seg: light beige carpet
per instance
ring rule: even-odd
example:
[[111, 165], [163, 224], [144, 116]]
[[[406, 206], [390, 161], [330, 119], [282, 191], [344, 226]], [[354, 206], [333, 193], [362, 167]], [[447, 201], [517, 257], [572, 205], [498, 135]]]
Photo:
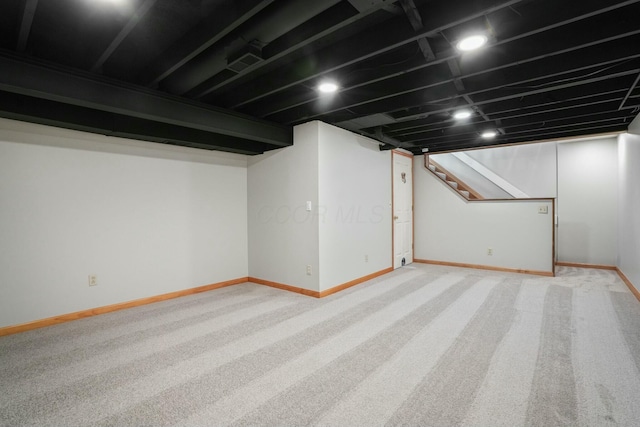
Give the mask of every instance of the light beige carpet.
[[320, 300], [253, 284], [245, 284], [6, 337], [0, 338], [0, 425], [336, 425], [468, 425], [472, 426], [565, 425], [596, 426], [639, 425], [640, 409], [640, 305], [613, 271], [558, 268], [558, 277], [552, 278], [414, 264], [372, 281]]

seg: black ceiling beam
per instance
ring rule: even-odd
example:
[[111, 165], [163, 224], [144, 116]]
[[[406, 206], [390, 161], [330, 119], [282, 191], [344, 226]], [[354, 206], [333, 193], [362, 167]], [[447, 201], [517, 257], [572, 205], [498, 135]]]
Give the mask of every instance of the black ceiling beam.
[[91, 68], [92, 73], [100, 70], [104, 64], [141, 20], [153, 6], [157, 0], [146, 0], [133, 14], [131, 18], [96, 61]]
[[274, 72], [264, 77], [274, 83], [268, 87], [276, 87], [265, 91], [256, 81], [246, 89], [247, 96], [235, 103], [230, 107], [238, 108], [285, 89], [320, 77], [323, 75], [393, 50], [443, 30], [503, 8], [512, 6], [524, 0], [513, 0], [497, 4], [496, 0], [483, 0], [475, 1], [471, 4], [464, 0], [448, 1], [446, 8], [430, 16], [424, 24], [425, 30], [416, 32], [406, 28], [404, 17], [392, 18], [387, 24], [384, 31], [376, 28], [354, 37], [340, 42], [337, 46], [331, 46], [314, 54], [315, 62], [321, 65], [303, 73], [299, 70], [307, 70], [304, 59], [290, 64], [283, 69]]
[[211, 15], [204, 19], [202, 23], [190, 31], [178, 41], [153, 63], [139, 76], [138, 81], [147, 86], [154, 87], [161, 81], [229, 34], [276, 0], [234, 0], [234, 8], [226, 8], [223, 13], [216, 9]]
[[7, 118], [99, 134], [161, 143], [252, 155], [280, 147], [274, 145], [216, 134], [188, 128], [101, 111], [13, 93], [0, 92], [0, 116]]
[[257, 141], [279, 146], [292, 146], [292, 131], [291, 127], [256, 119], [233, 112], [215, 108], [169, 96], [152, 90], [146, 90], [104, 78], [99, 79], [87, 73], [73, 73], [69, 70], [63, 70], [5, 56], [0, 56], [0, 69], [4, 70], [0, 75], [0, 89], [10, 92], [138, 118], [176, 125], [229, 136]]
[[27, 0], [24, 7], [24, 10], [19, 33], [18, 41], [16, 49], [19, 52], [23, 52], [26, 48], [33, 21], [38, 4], [38, 0]]
[[[424, 27], [421, 15], [413, 0], [399, 0], [400, 3], [410, 23], [415, 31], [420, 31]], [[424, 57], [427, 61], [431, 61], [435, 59], [435, 54], [427, 38], [423, 37], [417, 40], [417, 42]]]
[[627, 100], [628, 100], [640, 81], [640, 74], [639, 74], [632, 85], [622, 101], [621, 102], [618, 108], [618, 110], [622, 110]]

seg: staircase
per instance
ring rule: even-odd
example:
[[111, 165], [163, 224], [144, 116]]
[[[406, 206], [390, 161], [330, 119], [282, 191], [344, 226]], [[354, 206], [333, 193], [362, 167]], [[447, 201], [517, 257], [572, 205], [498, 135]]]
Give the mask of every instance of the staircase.
[[465, 199], [470, 201], [477, 200], [482, 200], [485, 198], [471, 188], [440, 165], [432, 160], [431, 160], [429, 155], [425, 155], [425, 165], [432, 173], [449, 186], [458, 194]]

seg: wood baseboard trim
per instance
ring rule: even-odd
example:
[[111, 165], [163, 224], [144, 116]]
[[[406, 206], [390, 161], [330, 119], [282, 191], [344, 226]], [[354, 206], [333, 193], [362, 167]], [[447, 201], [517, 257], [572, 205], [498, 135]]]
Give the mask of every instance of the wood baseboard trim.
[[253, 277], [249, 277], [248, 280], [250, 282], [275, 288], [283, 290], [317, 298], [320, 298], [320, 292], [307, 289], [284, 284], [280, 283], [257, 278]]
[[588, 268], [597, 269], [612, 270], [617, 271], [617, 266], [593, 264], [583, 263], [566, 262], [558, 261], [557, 263], [556, 261], [556, 266], [572, 267], [581, 268]]
[[473, 264], [439, 261], [420, 259], [414, 259], [414, 262], [427, 264], [448, 266], [457, 267], [478, 269], [496, 271], [514, 273], [537, 275], [541, 276], [552, 277], [556, 276], [554, 272], [540, 271], [536, 270], [516, 269], [483, 265], [479, 265]]
[[250, 282], [267, 286], [300, 294], [317, 298], [322, 298], [341, 291], [393, 271], [393, 267], [390, 267], [342, 284], [320, 292], [275, 282], [253, 277], [249, 277]]
[[320, 292], [320, 298], [330, 295], [354, 286], [367, 281], [391, 272], [393, 271], [393, 267], [390, 267], [359, 278]]
[[247, 282], [249, 278], [245, 277], [202, 286], [173, 292], [159, 295], [95, 308], [38, 320], [26, 323], [4, 327], [0, 328], [0, 336], [4, 336], [32, 330], [54, 325], [80, 319], [107, 313], [167, 300], [209, 291], [229, 286]]
[[626, 284], [629, 289], [640, 302], [640, 292], [632, 283], [621, 270], [617, 267], [615, 267], [615, 270], [618, 274], [622, 281]]

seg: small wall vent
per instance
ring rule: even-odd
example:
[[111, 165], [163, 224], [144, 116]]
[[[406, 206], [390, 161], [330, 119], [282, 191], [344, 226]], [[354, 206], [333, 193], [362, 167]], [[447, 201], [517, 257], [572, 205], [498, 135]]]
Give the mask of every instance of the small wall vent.
[[263, 61], [260, 44], [253, 42], [246, 45], [227, 58], [227, 69], [239, 73], [256, 64]]

